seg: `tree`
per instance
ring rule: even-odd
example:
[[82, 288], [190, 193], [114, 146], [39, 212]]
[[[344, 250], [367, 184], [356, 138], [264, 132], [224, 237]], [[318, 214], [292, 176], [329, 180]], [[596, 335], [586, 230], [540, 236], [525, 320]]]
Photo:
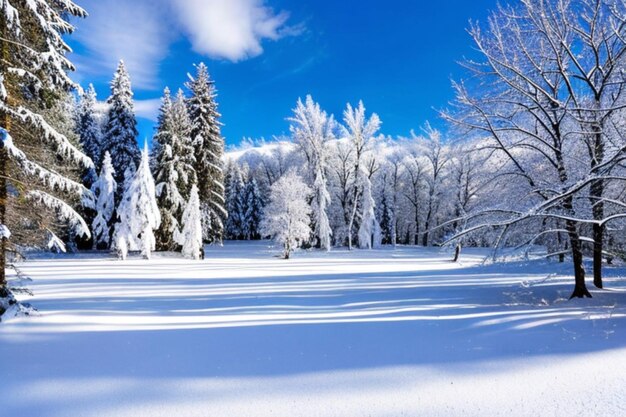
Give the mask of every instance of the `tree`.
[[115, 179], [118, 185], [118, 198], [124, 194], [124, 173], [128, 167], [137, 167], [141, 156], [137, 142], [138, 132], [136, 126], [136, 121], [134, 112], [133, 95], [130, 78], [123, 61], [120, 61], [111, 84], [111, 95], [107, 101], [109, 108], [106, 125], [104, 129], [103, 150], [108, 150], [111, 156], [112, 164], [116, 174]]
[[[51, 210], [77, 234], [90, 235], [89, 229], [83, 219], [64, 199], [70, 196], [80, 200], [86, 205], [93, 206], [93, 197], [90, 191], [79, 183], [58, 172], [57, 167], [68, 163], [86, 169], [93, 168], [93, 162], [52, 125], [43, 115], [41, 110], [76, 87], [67, 74], [74, 67], [65, 55], [70, 49], [63, 36], [72, 33], [74, 29], [67, 19], [71, 17], [86, 17], [86, 12], [69, 0], [63, 1], [40, 0], [36, 2], [5, 0], [0, 3], [0, 229], [0, 298], [8, 296], [5, 272], [6, 258], [9, 242], [16, 234], [9, 231], [14, 226], [10, 214], [16, 212], [15, 203], [26, 201], [31, 205]], [[41, 214], [28, 211], [20, 211], [21, 216], [33, 219]]]
[[228, 214], [225, 231], [228, 238], [237, 240], [244, 238], [244, 228], [245, 216], [244, 197], [245, 186], [243, 181], [241, 169], [235, 162], [228, 165], [225, 183], [226, 187], [226, 207]]
[[271, 188], [269, 203], [264, 210], [264, 217], [261, 223], [261, 233], [266, 236], [270, 236], [284, 247], [284, 258], [289, 259], [291, 252], [307, 240], [311, 233], [311, 229], [309, 225], [311, 210], [307, 200], [311, 195], [312, 191], [297, 174], [291, 171], [279, 179]]
[[332, 231], [330, 227], [327, 210], [331, 202], [331, 198], [327, 186], [326, 172], [327, 168], [327, 142], [334, 138], [333, 130], [335, 126], [334, 118], [321, 109], [320, 105], [314, 102], [309, 94], [304, 103], [299, 99], [296, 106], [293, 110], [294, 116], [288, 120], [292, 123], [290, 130], [294, 141], [306, 158], [308, 169], [307, 177], [313, 191], [313, 199], [311, 204], [313, 212], [314, 235], [320, 248], [330, 251]]
[[161, 111], [160, 122], [154, 140], [156, 152], [152, 159], [153, 169], [155, 173], [156, 191], [162, 221], [156, 234], [157, 246], [158, 250], [177, 250], [178, 246], [174, 238], [174, 233], [178, 230], [186, 202], [188, 200], [191, 187], [197, 183], [196, 172], [194, 166], [194, 151], [190, 135], [191, 127], [183, 94], [180, 90], [172, 104], [169, 95], [169, 90], [165, 90]]
[[359, 247], [363, 249], [372, 249], [375, 231], [380, 237], [380, 227], [375, 216], [375, 203], [372, 194], [372, 186], [370, 180], [365, 174], [361, 176], [362, 182], [363, 180], [361, 195], [362, 200], [361, 204], [362, 210], [361, 220], [358, 232], [358, 239]]
[[256, 180], [253, 176], [248, 181], [245, 187], [244, 194], [244, 216], [243, 229], [244, 237], [249, 240], [256, 240], [261, 238], [260, 227], [263, 210], [263, 199]]
[[[593, 235], [596, 274], [601, 272], [603, 233], [605, 226], [626, 216], [621, 205], [605, 194], [606, 186], [621, 182], [623, 188], [624, 177], [613, 172], [624, 159], [624, 141], [613, 127], [624, 107], [624, 80], [622, 76], [623, 39], [626, 28], [626, 4], [619, 2], [592, 0], [551, 1], [528, 0], [515, 7], [501, 7], [491, 16], [489, 30], [484, 31], [478, 26], [471, 27], [470, 33], [484, 59], [482, 63], [467, 63], [479, 82], [480, 90], [460, 82], [455, 85], [460, 112], [451, 119], [464, 128], [488, 137], [495, 156], [504, 160], [500, 172], [495, 179], [509, 189], [516, 188], [515, 195], [526, 197], [511, 199], [510, 205], [481, 211], [463, 219], [473, 221], [458, 237], [472, 231], [497, 227], [501, 230], [496, 246], [504, 242], [511, 231], [522, 227], [539, 231], [530, 241], [549, 234], [567, 234], [574, 268], [575, 283], [572, 297], [591, 297], [585, 282], [585, 270], [583, 262], [584, 244], [589, 239], [582, 234], [591, 227]], [[603, 212], [608, 204], [615, 210], [611, 215]], [[612, 143], [610, 152], [606, 152], [606, 143]], [[588, 198], [588, 205], [584, 205], [583, 197]]]
[[156, 243], [154, 232], [159, 227], [161, 220], [159, 209], [156, 200], [156, 194], [154, 180], [150, 171], [150, 160], [146, 143], [142, 154], [140, 164], [131, 181], [127, 181], [128, 185], [124, 193], [118, 212], [119, 221], [116, 227], [114, 240], [116, 248], [121, 259], [125, 259], [128, 250], [140, 250], [145, 259], [150, 259], [152, 250], [154, 252]]
[[[76, 117], [77, 121], [76, 126], [76, 131], [80, 139], [80, 143], [85, 154], [91, 158], [95, 166], [101, 166], [103, 153], [102, 148], [102, 135], [100, 123], [96, 110], [97, 100], [96, 92], [92, 84], [89, 84], [88, 89], [81, 94]], [[92, 184], [86, 184], [89, 186]]]
[[94, 248], [101, 249], [108, 249], [110, 245], [111, 234], [110, 229], [115, 207], [115, 194], [117, 187], [114, 177], [114, 171], [109, 153], [105, 152], [100, 173], [96, 181], [91, 187], [96, 199], [96, 216], [92, 223], [93, 239]]
[[380, 128], [381, 122], [377, 114], [372, 114], [368, 120], [365, 114], [365, 108], [361, 100], [355, 109], [348, 103], [344, 115], [344, 121], [345, 127], [342, 128], [346, 137], [349, 139], [354, 165], [351, 182], [352, 193], [351, 211], [348, 224], [348, 247], [352, 249], [352, 231], [357, 212], [359, 198], [362, 192], [363, 159], [368, 149], [371, 140]]
[[177, 232], [176, 239], [178, 243], [182, 248], [182, 255], [187, 258], [199, 260], [202, 254], [202, 230], [200, 206], [197, 186], [194, 184], [191, 189], [189, 200], [186, 205], [182, 218], [183, 232]]
[[191, 134], [195, 150], [195, 168], [198, 180], [200, 202], [203, 218], [204, 239], [210, 243], [221, 243], [223, 238], [224, 224], [227, 214], [225, 207], [225, 193], [223, 168], [224, 142], [221, 132], [220, 114], [217, 106], [214, 82], [210, 77], [206, 66], [202, 63], [197, 66], [197, 73], [195, 77], [189, 76], [190, 80], [186, 85], [192, 96], [187, 100], [187, 104], [192, 127]]

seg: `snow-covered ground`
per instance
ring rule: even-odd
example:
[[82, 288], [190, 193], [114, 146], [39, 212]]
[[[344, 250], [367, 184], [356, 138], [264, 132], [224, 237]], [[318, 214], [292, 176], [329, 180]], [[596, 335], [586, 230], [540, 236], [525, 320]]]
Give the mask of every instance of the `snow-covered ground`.
[[151, 261], [137, 259], [121, 262], [96, 254], [34, 259], [20, 266], [33, 279], [31, 303], [41, 311], [39, 316], [11, 320], [0, 325], [1, 416], [189, 416], [501, 416], [625, 416], [626, 410], [626, 269], [607, 268], [607, 290], [593, 292], [594, 299], [566, 301], [572, 286], [569, 266], [537, 261], [481, 266], [482, 253], [467, 251], [459, 265], [448, 261], [450, 255], [415, 247], [369, 251], [299, 252], [290, 262], [274, 258], [266, 243], [228, 243], [224, 248], [208, 248], [205, 262], [192, 262], [161, 254]]

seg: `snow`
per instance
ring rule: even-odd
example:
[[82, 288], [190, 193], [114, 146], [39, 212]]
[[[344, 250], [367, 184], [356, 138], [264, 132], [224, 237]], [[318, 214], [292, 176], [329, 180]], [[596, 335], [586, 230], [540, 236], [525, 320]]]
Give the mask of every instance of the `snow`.
[[31, 288], [36, 296], [28, 299], [39, 311], [39, 316], [14, 319], [0, 325], [0, 374], [3, 378], [3, 415], [48, 416], [301, 416], [471, 416], [528, 415], [614, 416], [626, 414], [626, 285], [624, 268], [606, 268], [606, 285], [610, 290], [594, 291], [594, 299], [567, 301], [572, 281], [570, 265], [533, 261], [481, 266], [485, 253], [466, 249], [459, 264], [450, 262], [450, 254], [431, 249], [404, 247], [369, 250], [299, 251], [289, 262], [272, 256], [278, 251], [266, 242], [227, 243], [222, 247], [207, 247], [205, 261], [187, 261], [173, 254], [155, 254], [151, 262], [134, 257], [122, 263], [100, 253], [38, 256], [21, 265], [22, 272], [34, 278]]

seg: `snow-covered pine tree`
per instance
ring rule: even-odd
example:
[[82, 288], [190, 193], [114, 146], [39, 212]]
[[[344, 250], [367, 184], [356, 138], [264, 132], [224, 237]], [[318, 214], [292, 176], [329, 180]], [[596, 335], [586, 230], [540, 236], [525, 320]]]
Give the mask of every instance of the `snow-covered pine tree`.
[[313, 190], [313, 199], [311, 204], [313, 212], [314, 235], [319, 247], [326, 250], [330, 250], [332, 232], [327, 213], [331, 200], [328, 190], [326, 177], [327, 161], [327, 142], [334, 138], [333, 130], [335, 126], [334, 118], [321, 109], [320, 105], [314, 102], [309, 94], [304, 103], [299, 99], [293, 112], [294, 116], [288, 120], [292, 122], [290, 129], [294, 140], [304, 155], [308, 166], [308, 178]]
[[137, 141], [138, 132], [136, 126], [137, 122], [134, 113], [133, 94], [129, 75], [123, 61], [120, 61], [111, 84], [111, 95], [107, 101], [109, 109], [103, 135], [102, 150], [106, 150], [110, 153], [115, 174], [115, 179], [118, 185], [117, 199], [121, 197], [124, 191], [124, 175], [127, 168], [131, 166], [136, 168], [141, 156]]
[[155, 176], [158, 204], [161, 214], [161, 224], [156, 234], [157, 248], [161, 250], [178, 250], [179, 246], [174, 239], [174, 234], [178, 229], [186, 202], [188, 200], [191, 187], [197, 183], [196, 173], [194, 166], [194, 150], [190, 136], [191, 128], [183, 92], [179, 90], [173, 104], [169, 96], [169, 90], [165, 90], [158, 130], [155, 136], [156, 152], [153, 156], [152, 160]]
[[387, 194], [383, 188], [380, 204], [379, 211], [379, 216], [380, 220], [379, 223], [381, 231], [381, 244], [393, 244], [394, 228], [394, 216], [392, 208], [388, 201]]
[[119, 221], [116, 226], [114, 240], [115, 246], [121, 259], [125, 260], [128, 250], [141, 250], [141, 254], [148, 260], [151, 256], [151, 252], [155, 250], [155, 243], [154, 230], [158, 229], [161, 219], [156, 199], [156, 194], [154, 180], [150, 171], [150, 159], [146, 143], [141, 154], [140, 165], [131, 181], [127, 181], [128, 185], [125, 191], [118, 210]]
[[176, 240], [182, 248], [182, 255], [187, 258], [198, 260], [203, 256], [202, 240], [202, 228], [200, 206], [198, 191], [198, 187], [194, 184], [191, 189], [189, 200], [186, 205], [182, 217], [182, 222], [183, 228], [182, 232], [176, 231]]
[[245, 188], [240, 167], [236, 162], [232, 162], [228, 167], [225, 184], [226, 186], [226, 208], [228, 213], [228, 217], [226, 221], [225, 233], [227, 238], [236, 240], [240, 239], [244, 239], [244, 230], [245, 216], [244, 197]]
[[220, 112], [218, 112], [214, 82], [210, 77], [206, 66], [202, 63], [197, 66], [197, 73], [195, 77], [189, 76], [190, 80], [186, 85], [191, 94], [187, 102], [192, 128], [191, 136], [194, 142], [196, 160], [195, 165], [198, 180], [200, 203], [203, 216], [203, 235], [205, 240], [210, 243], [221, 243], [223, 239], [225, 221], [227, 214], [225, 207], [225, 193], [223, 168], [224, 140], [221, 134]]
[[261, 239], [260, 227], [263, 210], [263, 199], [257, 182], [253, 175], [246, 184], [244, 194], [244, 217], [243, 228], [244, 238], [248, 240], [256, 240]]
[[[90, 83], [88, 89], [81, 94], [76, 116], [76, 132], [79, 136], [81, 146], [86, 155], [90, 157], [96, 167], [101, 167], [103, 154], [102, 147], [102, 135], [100, 122], [96, 111], [97, 97], [95, 87]], [[92, 171], [87, 173], [85, 180], [85, 186], [91, 186], [92, 179], [95, 179], [95, 172]]]
[[95, 249], [108, 249], [110, 246], [111, 235], [110, 231], [113, 214], [115, 207], [115, 193], [117, 189], [117, 185], [114, 178], [114, 171], [109, 153], [105, 152], [100, 173], [96, 181], [92, 186], [92, 191], [96, 198], [96, 216], [92, 223], [93, 245]]
[[[53, 211], [79, 234], [90, 235], [87, 225], [71, 206], [62, 200], [69, 195], [82, 199], [86, 204], [93, 205], [92, 193], [79, 183], [48, 167], [52, 161], [55, 167], [69, 163], [85, 168], [93, 168], [93, 162], [52, 125], [42, 114], [41, 110], [57, 97], [75, 88], [67, 73], [75, 68], [65, 56], [70, 49], [63, 37], [75, 30], [68, 20], [71, 17], [86, 17], [86, 12], [69, 0], [60, 1], [44, 0], [31, 1], [3, 0], [0, 4], [0, 247], [0, 299], [8, 296], [5, 274], [5, 255], [11, 235], [10, 230], [13, 225], [10, 213], [16, 213], [14, 202], [28, 200]], [[35, 213], [19, 212], [22, 219]], [[0, 313], [4, 307], [0, 300]]]
[[290, 171], [272, 185], [269, 202], [264, 211], [264, 217], [261, 223], [261, 231], [263, 235], [270, 236], [283, 246], [284, 250], [283, 254], [285, 259], [289, 259], [291, 252], [302, 245], [309, 237], [311, 233], [311, 229], [309, 225], [310, 220], [311, 208], [307, 201], [311, 195], [312, 191], [295, 172]]

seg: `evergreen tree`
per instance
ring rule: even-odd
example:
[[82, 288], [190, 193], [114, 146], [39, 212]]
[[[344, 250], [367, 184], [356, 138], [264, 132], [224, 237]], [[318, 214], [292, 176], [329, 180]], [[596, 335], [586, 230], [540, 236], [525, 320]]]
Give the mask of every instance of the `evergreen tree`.
[[191, 187], [197, 183], [196, 173], [194, 167], [194, 152], [190, 135], [191, 127], [183, 94], [180, 89], [174, 102], [171, 102], [168, 89], [164, 96], [158, 130], [155, 136], [156, 152], [153, 157], [153, 167], [157, 184], [156, 189], [161, 216], [161, 224], [156, 234], [157, 246], [158, 250], [177, 250], [178, 246], [174, 238], [174, 234], [178, 229], [186, 202], [188, 200]]
[[156, 243], [153, 231], [159, 228], [161, 218], [156, 199], [156, 194], [154, 180], [150, 171], [150, 160], [146, 144], [141, 156], [140, 165], [131, 181], [127, 181], [127, 186], [118, 210], [119, 221], [116, 227], [114, 240], [115, 246], [121, 259], [125, 260], [128, 250], [140, 250], [145, 259], [149, 259]]
[[[102, 147], [102, 133], [96, 110], [97, 98], [96, 92], [92, 84], [89, 84], [88, 90], [82, 92], [76, 115], [76, 131], [79, 136], [81, 146], [86, 155], [90, 157], [96, 167], [102, 166], [101, 158], [103, 154]], [[86, 178], [86, 185], [90, 186], [89, 177]], [[92, 175], [96, 173], [91, 171], [86, 175]]]
[[106, 125], [105, 124], [102, 150], [108, 150], [111, 156], [113, 167], [116, 175], [115, 179], [118, 185], [118, 197], [124, 194], [124, 174], [127, 168], [131, 166], [136, 167], [141, 157], [137, 141], [138, 132], [136, 126], [136, 122], [130, 78], [123, 61], [120, 62], [111, 84], [111, 95], [108, 100], [109, 108]]
[[[75, 69], [65, 55], [70, 49], [65, 40], [65, 35], [72, 33], [74, 29], [69, 22], [69, 17], [84, 17], [87, 13], [70, 0], [59, 1], [45, 0], [32, 1], [2, 0], [0, 4], [0, 117], [0, 314], [4, 310], [2, 299], [9, 296], [5, 276], [5, 254], [11, 240], [16, 237], [9, 230], [28, 219], [35, 225], [40, 213], [35, 213], [32, 206], [43, 207], [52, 211], [78, 233], [89, 235], [87, 224], [65, 200], [69, 195], [90, 205], [94, 204], [89, 190], [60, 172], [59, 167], [62, 162], [85, 168], [93, 168], [93, 163], [66, 136], [58, 131], [42, 114], [41, 110], [75, 87], [67, 72]], [[25, 210], [17, 210], [15, 204], [29, 203]], [[20, 219], [14, 218], [18, 211]]]
[[110, 245], [110, 240], [111, 236], [110, 229], [112, 219], [115, 206], [115, 193], [117, 186], [114, 177], [114, 171], [109, 153], [105, 152], [99, 177], [92, 186], [92, 191], [96, 198], [96, 216], [92, 224], [93, 238], [93, 244], [95, 249], [108, 249]]
[[380, 229], [374, 213], [375, 205], [371, 190], [371, 182], [364, 173], [361, 177], [362, 179], [362, 192], [361, 196], [362, 214], [360, 226], [358, 232], [358, 239], [359, 247], [363, 249], [370, 249], [372, 248], [380, 233]]
[[243, 182], [241, 170], [235, 162], [228, 166], [225, 184], [226, 184], [226, 207], [228, 214], [225, 230], [227, 238], [234, 239], [244, 239], [244, 220], [245, 222], [244, 195], [245, 187]]
[[386, 194], [383, 189], [380, 205], [379, 216], [380, 220], [381, 238], [381, 244], [389, 244], [393, 243], [393, 238], [394, 218], [391, 206], [389, 204]]
[[226, 218], [224, 176], [223, 170], [224, 140], [221, 134], [220, 114], [217, 107], [215, 86], [209, 75], [207, 67], [202, 63], [197, 66], [197, 73], [195, 77], [190, 76], [190, 80], [186, 85], [192, 94], [187, 102], [192, 128], [191, 136], [193, 140], [195, 151], [195, 165], [198, 181], [200, 203], [203, 221], [203, 238], [210, 243], [222, 243], [224, 231], [224, 222]]
[[243, 228], [244, 238], [250, 240], [256, 240], [261, 239], [260, 227], [263, 209], [263, 202], [260, 190], [257, 183], [256, 179], [253, 177], [247, 182], [244, 195], [244, 223]]
[[182, 247], [182, 255], [187, 258], [198, 260], [202, 257], [202, 229], [198, 187], [194, 184], [191, 189], [189, 198], [182, 216], [183, 229], [181, 233], [177, 231], [176, 240]]

